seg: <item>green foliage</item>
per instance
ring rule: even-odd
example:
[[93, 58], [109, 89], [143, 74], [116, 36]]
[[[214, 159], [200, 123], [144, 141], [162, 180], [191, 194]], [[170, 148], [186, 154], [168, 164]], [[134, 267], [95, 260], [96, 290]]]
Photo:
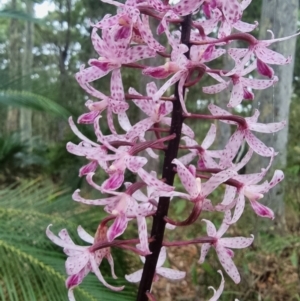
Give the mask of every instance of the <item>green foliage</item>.
[[45, 21], [37, 18], [33, 18], [33, 17], [27, 14], [22, 11], [15, 10], [9, 9], [5, 9], [0, 11], [0, 18], [18, 19], [19, 20], [24, 21], [28, 21], [40, 24], [45, 24]]
[[66, 118], [70, 116], [70, 112], [62, 106], [57, 103], [46, 97], [29, 92], [25, 91], [12, 91], [9, 90], [5, 91], [0, 91], [0, 104], [3, 105], [8, 106], [23, 107], [29, 109], [51, 114], [60, 117]]
[[[45, 184], [42, 178], [28, 182], [23, 182], [18, 185], [2, 189], [0, 193], [0, 217], [1, 221], [0, 236], [0, 299], [8, 301], [17, 300], [23, 301], [48, 300], [58, 301], [67, 299], [67, 293], [64, 283], [65, 278], [64, 263], [65, 257], [61, 249], [54, 245], [45, 235], [45, 229], [48, 224], [53, 223], [52, 231], [56, 232], [63, 228], [67, 228], [74, 241], [78, 243], [78, 237], [75, 230], [79, 221], [91, 234], [97, 226], [96, 221], [100, 219], [102, 213], [97, 210], [92, 210], [88, 207], [72, 203], [68, 188], [58, 188], [50, 184]], [[119, 294], [105, 289], [93, 274], [85, 279], [83, 285], [75, 290], [76, 298], [81, 301], [98, 300], [108, 301], [117, 299]], [[125, 273], [124, 269], [125, 265], [123, 252], [119, 252], [114, 255], [118, 276], [123, 277]], [[128, 286], [122, 294], [122, 301], [133, 300], [133, 287]], [[114, 280], [108, 276], [105, 276], [108, 282], [117, 285], [125, 285], [124, 280]]]

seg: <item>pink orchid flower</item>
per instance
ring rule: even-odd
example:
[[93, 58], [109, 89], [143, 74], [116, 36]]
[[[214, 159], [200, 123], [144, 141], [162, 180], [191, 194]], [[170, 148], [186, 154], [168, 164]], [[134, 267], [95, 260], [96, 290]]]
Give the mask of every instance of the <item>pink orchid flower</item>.
[[236, 283], [240, 283], [240, 275], [237, 268], [232, 260], [234, 253], [230, 248], [237, 249], [245, 248], [251, 245], [254, 239], [254, 235], [250, 238], [241, 237], [227, 238], [221, 238], [226, 231], [229, 227], [228, 223], [231, 219], [231, 214], [229, 210], [225, 212], [223, 221], [218, 231], [216, 229], [213, 223], [208, 220], [203, 219], [207, 226], [207, 234], [210, 236], [215, 238], [215, 242], [213, 244], [207, 243], [202, 244], [201, 249], [201, 255], [198, 263], [203, 263], [208, 252], [212, 245], [215, 249], [221, 264], [227, 273], [232, 279]]
[[257, 71], [261, 74], [270, 78], [273, 78], [274, 72], [272, 68], [267, 65], [269, 64], [280, 65], [284, 65], [290, 63], [292, 59], [290, 55], [287, 59], [281, 54], [267, 48], [273, 43], [286, 40], [296, 36], [300, 34], [299, 32], [290, 36], [275, 39], [272, 31], [268, 30], [272, 35], [272, 39], [268, 40], [261, 40], [251, 39], [248, 49], [244, 48], [232, 48], [228, 50], [228, 54], [238, 63], [234, 69], [225, 75], [228, 76], [234, 74], [236, 68], [240, 68], [240, 65], [243, 66], [248, 63], [254, 53], [257, 60]]
[[258, 22], [251, 24], [241, 21], [242, 14], [252, 0], [246, 0], [241, 2], [229, 0], [231, 1], [211, 1], [207, 1], [204, 5], [203, 9], [206, 15], [210, 19], [199, 21], [195, 21], [194, 24], [202, 26], [204, 30], [206, 35], [210, 34], [217, 26], [220, 21], [221, 23], [218, 32], [218, 38], [222, 38], [228, 36], [234, 28], [241, 32], [250, 32], [258, 26]]
[[220, 152], [218, 151], [211, 151], [207, 149], [213, 144], [216, 136], [216, 125], [212, 124], [208, 132], [201, 145], [197, 145], [199, 144], [194, 140], [186, 136], [181, 139], [185, 141], [185, 142], [187, 146], [194, 147], [198, 147], [196, 148], [190, 149], [190, 153], [187, 154], [183, 156], [178, 159], [183, 165], [188, 165], [195, 157], [199, 156], [198, 165], [199, 168], [219, 168], [219, 165], [215, 162], [213, 158], [220, 158]]
[[[180, 280], [184, 278], [186, 276], [186, 272], [184, 272], [168, 268], [162, 267], [166, 259], [166, 248], [162, 246], [159, 256], [156, 267], [156, 269], [153, 281], [157, 281], [159, 277], [158, 275], [159, 275], [172, 280]], [[143, 270], [141, 269], [129, 275], [125, 275], [126, 280], [133, 283], [137, 283], [140, 282], [142, 275]], [[145, 263], [145, 258], [141, 256], [140, 257], [143, 263]]]
[[[259, 111], [255, 110], [254, 116], [245, 118], [246, 124], [242, 126], [237, 123], [238, 122], [221, 120], [221, 121], [225, 123], [238, 125], [238, 127], [231, 137], [224, 150], [219, 163], [222, 167], [227, 167], [231, 166], [232, 162], [238, 151], [242, 143], [245, 139], [249, 146], [258, 154], [265, 157], [271, 157], [273, 154], [273, 149], [268, 147], [254, 135], [251, 131], [254, 131], [264, 133], [274, 133], [282, 129], [286, 125], [285, 121], [275, 123], [271, 123], [267, 124], [257, 123], [259, 115]], [[218, 115], [227, 116], [231, 115], [231, 114], [215, 105], [211, 104], [207, 107], [214, 116]]]
[[[66, 261], [66, 270], [68, 277], [66, 281], [66, 285], [69, 291], [68, 292], [69, 301], [75, 301], [73, 289], [81, 283], [88, 273], [93, 272], [102, 284], [108, 288], [115, 291], [123, 290], [124, 286], [120, 287], [114, 287], [107, 283], [103, 277], [99, 269], [99, 266], [104, 258], [106, 258], [110, 264], [112, 277], [115, 279], [117, 278], [114, 271], [114, 262], [110, 252], [110, 248], [105, 248], [92, 252], [88, 246], [77, 246], [70, 237], [66, 229], [61, 230], [59, 233], [59, 237], [53, 234], [50, 229], [51, 224], [46, 229], [46, 234], [51, 241], [57, 245], [64, 248], [64, 252], [68, 257]], [[77, 229], [78, 234], [81, 239], [93, 245], [94, 244], [100, 242], [106, 242], [106, 227], [99, 226], [96, 233], [95, 238], [88, 234], [80, 225]]]
[[[217, 211], [219, 209], [227, 210], [233, 208], [235, 205], [235, 210], [232, 219], [229, 223], [231, 224], [236, 223], [241, 216], [244, 210], [245, 204], [245, 197], [249, 198], [250, 204], [254, 211], [258, 216], [274, 219], [274, 214], [272, 210], [258, 202], [259, 199], [263, 198], [265, 193], [282, 181], [284, 178], [284, 173], [280, 170], [275, 170], [274, 174], [270, 182], [266, 181], [262, 184], [258, 184], [265, 176], [272, 164], [275, 153], [274, 153], [267, 167], [263, 168], [261, 172], [252, 174], [245, 175], [243, 174], [233, 177], [233, 181], [234, 180], [238, 182], [239, 187], [227, 187], [223, 202], [216, 206]], [[235, 198], [236, 193], [239, 195]]]
[[123, 86], [120, 69], [116, 69], [112, 71], [110, 86], [110, 93], [111, 93], [110, 97], [103, 96], [102, 100], [94, 102], [90, 100], [87, 101], [85, 105], [90, 111], [89, 113], [85, 113], [79, 116], [77, 123], [90, 124], [94, 123], [96, 117], [98, 117], [105, 109], [107, 114], [107, 120], [109, 128], [113, 134], [117, 134], [113, 122], [113, 114], [111, 113], [118, 114], [124, 112], [129, 108], [129, 106], [125, 99], [124, 91]]
[[[153, 82], [147, 84], [146, 88], [148, 96], [152, 97], [152, 99], [144, 99], [132, 100], [145, 114], [149, 116], [149, 117], [142, 120], [129, 129], [126, 135], [126, 138], [131, 139], [144, 134], [154, 123], [160, 123], [171, 126], [171, 118], [166, 116], [170, 114], [173, 110], [173, 106], [172, 102], [158, 100], [154, 100], [153, 98], [157, 90], [156, 84]], [[194, 133], [188, 125], [183, 124], [182, 129], [182, 133], [190, 137], [194, 137]], [[129, 90], [130, 94], [141, 96], [135, 89], [131, 88]]]
[[118, 7], [119, 11], [116, 15], [102, 19], [102, 20], [93, 26], [100, 29], [105, 29], [114, 27], [116, 30], [114, 38], [116, 42], [121, 39], [130, 40], [139, 44], [145, 43], [152, 49], [156, 51], [163, 51], [166, 49], [156, 41], [153, 36], [149, 23], [149, 17], [145, 15], [140, 16], [139, 8], [145, 6], [145, 3], [139, 3], [136, 1], [126, 1], [125, 4], [115, 1], [109, 0], [102, 1]]
[[270, 80], [267, 80], [248, 78], [244, 76], [253, 71], [256, 67], [256, 61], [243, 70], [237, 68], [235, 74], [231, 75], [229, 81], [225, 81], [223, 78], [216, 74], [210, 73], [208, 69], [207, 73], [215, 79], [221, 83], [209, 86], [202, 88], [203, 92], [209, 94], [213, 94], [218, 93], [224, 90], [229, 88], [231, 83], [233, 86], [231, 92], [231, 96], [227, 107], [235, 107], [241, 103], [243, 99], [250, 100], [254, 100], [254, 94], [248, 90], [249, 88], [254, 89], [260, 90], [265, 89], [275, 84], [278, 80], [277, 76]]
[[[161, 24], [164, 26], [166, 35], [171, 46], [172, 47], [171, 60], [162, 66], [145, 68], [143, 71], [143, 74], [148, 75], [155, 78], [161, 79], [166, 78], [172, 74], [174, 75], [168, 80], [164, 84], [154, 95], [153, 97], [155, 101], [159, 100], [162, 95], [174, 84], [179, 81], [178, 86], [178, 91], [181, 105], [184, 113], [188, 114], [183, 97], [183, 88], [186, 80], [191, 72], [197, 68], [202, 70], [205, 66], [199, 60], [199, 56], [194, 53], [193, 58], [196, 57], [196, 61], [189, 60], [184, 54], [188, 51], [188, 47], [185, 45], [180, 43], [179, 39], [173, 36], [170, 32], [165, 21]], [[204, 46], [207, 48], [208, 46]]]
[[[80, 191], [78, 188], [72, 195], [73, 200], [79, 202], [89, 205], [100, 206], [105, 206], [104, 209], [107, 213], [114, 215], [116, 217], [113, 223], [109, 228], [107, 232], [107, 237], [108, 241], [113, 241], [117, 237], [123, 234], [127, 227], [129, 221], [136, 217], [137, 220], [139, 237], [140, 241], [141, 249], [146, 255], [150, 253], [148, 245], [148, 241], [147, 226], [145, 216], [153, 212], [152, 205], [149, 203], [138, 203], [136, 199], [130, 194], [112, 191], [104, 191], [114, 195], [108, 198], [98, 199], [92, 200], [81, 197], [79, 193]], [[92, 174], [88, 175], [89, 178], [92, 183]]]
[[93, 28], [91, 38], [95, 49], [100, 56], [99, 59], [91, 59], [88, 63], [92, 66], [84, 69], [84, 65], [76, 75], [76, 78], [80, 86], [89, 94], [97, 98], [104, 99], [104, 95], [89, 84], [89, 83], [101, 78], [106, 75], [111, 71], [115, 69], [119, 69], [123, 64], [127, 64], [155, 56], [157, 52], [145, 45], [138, 45], [129, 47], [129, 40], [120, 39], [117, 43], [113, 38], [116, 29], [102, 29], [102, 40], [97, 33], [97, 28]]
[[201, 179], [196, 176], [196, 169], [192, 164], [187, 168], [177, 159], [175, 159], [171, 162], [177, 166], [177, 173], [180, 179], [182, 184], [188, 193], [189, 194], [174, 191], [170, 192], [165, 192], [161, 193], [158, 191], [153, 193], [153, 196], [158, 196], [179, 197], [190, 201], [194, 203], [194, 207], [192, 212], [189, 217], [185, 220], [181, 222], [175, 222], [174, 225], [188, 225], [195, 221], [199, 216], [202, 210], [209, 211], [214, 211], [214, 208], [207, 196], [213, 191], [222, 183], [226, 181], [233, 176], [237, 174], [235, 170], [225, 170], [218, 173], [214, 175], [208, 180], [205, 183], [201, 184]]

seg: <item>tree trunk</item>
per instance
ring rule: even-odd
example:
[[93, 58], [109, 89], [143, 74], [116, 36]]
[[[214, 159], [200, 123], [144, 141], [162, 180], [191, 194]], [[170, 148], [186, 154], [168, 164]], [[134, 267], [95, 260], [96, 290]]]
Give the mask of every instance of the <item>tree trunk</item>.
[[[254, 103], [254, 108], [258, 108], [261, 114], [258, 122], [269, 123], [284, 120], [289, 121], [289, 111], [292, 93], [292, 88], [294, 59], [291, 64], [284, 66], [272, 66], [276, 74], [279, 78], [279, 82], [275, 86], [256, 94], [256, 99]], [[267, 31], [269, 28], [273, 31], [276, 38], [288, 36], [296, 32], [297, 28], [298, 12], [298, 0], [281, 1], [267, 0], [263, 0], [260, 27], [260, 39], [271, 38]], [[273, 148], [279, 153], [275, 158], [272, 169], [269, 173], [270, 178], [275, 169], [284, 169], [286, 166], [288, 137], [288, 123], [285, 128], [279, 132], [272, 135], [257, 135], [265, 144]], [[285, 216], [284, 193], [282, 185], [276, 185], [262, 200], [262, 202], [273, 209], [276, 217], [275, 222], [275, 230], [284, 231], [285, 227]], [[270, 48], [275, 51], [281, 53], [286, 56], [295, 54], [296, 38], [273, 44]], [[257, 171], [257, 165], [261, 168], [268, 165], [269, 158], [254, 156], [253, 163], [247, 170], [249, 172]]]
[[[11, 18], [9, 29], [9, 49], [8, 53], [9, 59], [9, 79], [12, 83], [20, 74], [20, 48], [21, 36], [19, 30], [19, 22], [17, 19]], [[18, 109], [12, 107], [8, 107], [6, 122], [6, 128], [7, 134], [18, 130]], [[17, 10], [17, 0], [11, 0], [11, 10]], [[18, 88], [14, 86], [13, 89], [15, 90]]]
[[[33, 22], [27, 21], [25, 25], [25, 42], [22, 69], [23, 80], [22, 87], [24, 91], [31, 91], [31, 80], [30, 76], [32, 72], [33, 59], [33, 55], [32, 53], [33, 49], [34, 31], [34, 26]], [[19, 124], [21, 132], [21, 137], [23, 141], [30, 140], [32, 137], [32, 110], [24, 108], [20, 108], [20, 117]], [[34, 4], [32, 0], [26, 0], [26, 13], [33, 18], [34, 14]]]

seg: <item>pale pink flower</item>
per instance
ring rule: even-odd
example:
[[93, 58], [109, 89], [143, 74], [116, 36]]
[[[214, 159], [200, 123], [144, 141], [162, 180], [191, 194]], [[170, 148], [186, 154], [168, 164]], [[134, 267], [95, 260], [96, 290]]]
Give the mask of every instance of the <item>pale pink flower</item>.
[[221, 264], [227, 273], [232, 279], [236, 283], [240, 283], [240, 275], [237, 268], [232, 260], [234, 254], [231, 248], [238, 249], [245, 248], [252, 244], [254, 238], [253, 234], [251, 238], [240, 237], [228, 238], [222, 238], [223, 234], [226, 232], [229, 227], [229, 223], [231, 219], [231, 215], [230, 211], [226, 211], [224, 217], [223, 221], [218, 231], [216, 229], [213, 223], [208, 220], [203, 219], [207, 226], [207, 235], [215, 238], [215, 242], [213, 244], [207, 243], [202, 244], [201, 249], [201, 255], [198, 263], [203, 263], [208, 252], [212, 245], [215, 249]]
[[[113, 241], [117, 237], [123, 234], [127, 227], [129, 221], [135, 218], [137, 219], [139, 236], [140, 241], [141, 249], [145, 254], [151, 254], [148, 247], [148, 243], [147, 226], [145, 216], [151, 213], [153, 213], [153, 209], [151, 203], [138, 203], [136, 199], [131, 195], [124, 193], [112, 191], [104, 191], [114, 195], [108, 198], [98, 199], [92, 200], [83, 198], [79, 195], [80, 190], [76, 190], [73, 194], [72, 198], [75, 201], [90, 205], [99, 206], [105, 206], [104, 209], [107, 213], [114, 215], [116, 217], [113, 223], [109, 228], [107, 232], [107, 237], [108, 241]], [[89, 179], [89, 183], [93, 183], [92, 180], [92, 174], [87, 175]]]
[[[215, 79], [221, 83], [201, 88], [203, 92], [209, 94], [213, 94], [218, 93], [226, 89], [230, 88], [231, 94], [229, 102], [227, 107], [235, 107], [241, 103], [243, 99], [250, 100], [254, 100], [254, 94], [248, 90], [249, 88], [254, 89], [260, 90], [265, 89], [273, 85], [278, 81], [278, 77], [276, 75], [273, 79], [269, 80], [255, 79], [246, 77], [244, 76], [251, 72], [256, 68], [256, 61], [246, 68], [242, 70], [236, 69], [236, 73], [230, 76], [230, 80], [226, 81], [221, 77], [217, 74], [209, 73], [209, 70], [206, 72], [210, 75]], [[232, 88], [230, 87], [232, 83]]]
[[[264, 133], [274, 133], [282, 129], [286, 125], [285, 121], [275, 123], [271, 123], [267, 124], [257, 123], [258, 118], [260, 113], [256, 109], [254, 115], [251, 117], [246, 117], [244, 126], [234, 121], [229, 121], [221, 120], [222, 122], [230, 124], [237, 125], [237, 130], [234, 132], [229, 141], [226, 145], [220, 160], [219, 164], [224, 167], [230, 167], [232, 161], [236, 155], [244, 139], [252, 149], [258, 154], [265, 157], [271, 157], [273, 154], [273, 149], [267, 146], [254, 135], [251, 131], [254, 131]], [[228, 116], [233, 115], [213, 104], [211, 104], [207, 107], [214, 116]]]
[[[166, 116], [170, 114], [173, 110], [173, 106], [172, 102], [168, 101], [155, 100], [153, 99], [138, 99], [133, 101], [148, 117], [140, 121], [132, 127], [130, 129], [127, 133], [125, 137], [131, 139], [144, 134], [153, 124], [157, 123], [161, 123], [167, 125], [171, 125], [171, 118]], [[146, 88], [148, 96], [153, 97], [157, 91], [156, 83], [152, 82], [148, 83]], [[184, 124], [183, 123], [182, 129], [182, 133], [190, 137], [194, 137], [194, 133], [191, 128]], [[129, 90], [130, 94], [141, 96], [135, 89], [131, 88]]]
[[129, 41], [121, 39], [117, 42], [113, 39], [116, 29], [102, 29], [102, 38], [99, 37], [97, 33], [97, 28], [93, 28], [91, 38], [95, 49], [100, 56], [99, 59], [90, 59], [89, 63], [91, 67], [84, 69], [84, 65], [76, 75], [76, 78], [81, 87], [89, 94], [97, 98], [104, 99], [105, 95], [90, 85], [89, 83], [101, 78], [106, 75], [111, 71], [115, 69], [119, 69], [123, 64], [127, 64], [155, 56], [157, 52], [145, 45], [135, 45], [129, 48]]
[[249, 4], [250, 4], [251, 0], [245, 0], [241, 2], [234, 0], [223, 1], [204, 1], [206, 2], [203, 6], [204, 12], [209, 19], [207, 20], [193, 22], [198, 26], [202, 26], [206, 35], [210, 34], [217, 26], [220, 21], [221, 23], [218, 32], [218, 38], [222, 38], [228, 36], [231, 32], [233, 28], [237, 29], [238, 31], [245, 32], [249, 32], [253, 30], [258, 26], [258, 22], [251, 24], [241, 21], [243, 11], [244, 11]]
[[268, 66], [268, 64], [283, 65], [290, 63], [292, 58], [290, 56], [286, 58], [282, 55], [268, 48], [273, 43], [286, 40], [296, 36], [300, 34], [299, 32], [290, 36], [275, 39], [273, 33], [269, 30], [272, 35], [272, 39], [268, 40], [259, 40], [253, 39], [250, 44], [248, 48], [230, 48], [227, 53], [238, 63], [234, 69], [225, 75], [227, 76], [231, 75], [235, 73], [236, 68], [240, 68], [240, 66], [244, 66], [248, 63], [251, 58], [254, 53], [257, 60], [257, 71], [261, 74], [270, 78], [273, 78], [274, 72], [272, 68]]
[[181, 138], [184, 140], [187, 146], [194, 147], [198, 147], [195, 149], [191, 149], [189, 153], [183, 156], [178, 159], [182, 164], [187, 165], [196, 157], [199, 156], [198, 165], [199, 168], [219, 168], [219, 165], [215, 162], [213, 158], [220, 158], [220, 152], [218, 151], [211, 151], [207, 149], [213, 144], [213, 143], [216, 137], [216, 125], [212, 124], [208, 132], [201, 145], [197, 145], [199, 144], [194, 140], [189, 137], [185, 136]]
[[[81, 283], [88, 273], [93, 272], [102, 284], [111, 290], [118, 291], [122, 290], [125, 286], [119, 287], [114, 287], [107, 283], [103, 277], [99, 269], [99, 266], [104, 258], [106, 258], [110, 265], [113, 278], [117, 278], [114, 271], [114, 262], [110, 252], [110, 248], [105, 248], [92, 252], [88, 246], [77, 246], [70, 237], [66, 229], [61, 230], [59, 233], [59, 237], [53, 234], [50, 230], [50, 225], [46, 229], [46, 234], [51, 241], [57, 245], [64, 248], [64, 252], [68, 257], [66, 261], [66, 270], [68, 277], [66, 281], [66, 285], [69, 290], [68, 295], [70, 301], [76, 300], [73, 293], [73, 289]], [[93, 245], [94, 244], [102, 241], [106, 243], [106, 228], [100, 225], [94, 238], [89, 234], [80, 226], [77, 228], [78, 234], [81, 239]]]
[[[156, 267], [156, 269], [153, 281], [157, 281], [159, 277], [159, 275], [172, 280], [180, 280], [184, 278], [186, 274], [186, 272], [184, 272], [168, 268], [162, 267], [166, 259], [166, 248], [162, 246], [159, 256]], [[125, 275], [126, 280], [130, 282], [135, 283], [140, 282], [142, 275], [143, 269], [141, 269], [129, 275]], [[145, 258], [141, 256], [140, 257], [143, 263], [145, 263]]]

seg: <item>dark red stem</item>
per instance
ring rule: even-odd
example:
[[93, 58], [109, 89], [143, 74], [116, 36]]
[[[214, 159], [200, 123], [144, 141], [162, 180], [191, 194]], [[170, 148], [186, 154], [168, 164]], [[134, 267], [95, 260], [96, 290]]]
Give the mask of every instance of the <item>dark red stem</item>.
[[[157, 209], [157, 213], [154, 217], [151, 233], [151, 237], [156, 239], [152, 242], [151, 242], [149, 247], [152, 254], [147, 256], [137, 296], [137, 301], [147, 301], [148, 299], [146, 293], [151, 290], [152, 283], [156, 268], [158, 258], [162, 246], [166, 222], [163, 217], [167, 216], [169, 207], [170, 199], [169, 197], [160, 197]], [[169, 142], [168, 147], [165, 153], [162, 177], [166, 179], [166, 184], [173, 186], [175, 174], [173, 170], [174, 165], [171, 163], [173, 159], [177, 157], [181, 134], [182, 126], [184, 119], [178, 93], [178, 82], [175, 86], [175, 96], [176, 100], [173, 102], [172, 121], [171, 120], [170, 134], [176, 134], [176, 138], [175, 138]], [[190, 15], [185, 17], [181, 25], [182, 31], [181, 38], [181, 43], [190, 46], [189, 42], [190, 38], [192, 16]], [[189, 51], [185, 54], [189, 59]]]

